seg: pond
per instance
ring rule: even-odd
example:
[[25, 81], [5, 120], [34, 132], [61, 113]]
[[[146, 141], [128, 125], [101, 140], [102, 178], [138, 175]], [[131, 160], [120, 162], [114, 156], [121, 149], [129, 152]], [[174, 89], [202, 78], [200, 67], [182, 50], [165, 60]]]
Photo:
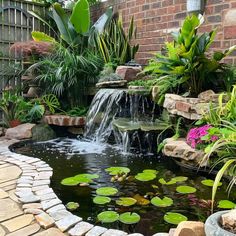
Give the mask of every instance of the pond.
[[[78, 215], [89, 222], [111, 228], [121, 229], [129, 233], [138, 232], [148, 236], [158, 232], [166, 232], [175, 225], [168, 223], [164, 220], [164, 215], [168, 212], [180, 213], [185, 216], [190, 220], [197, 220], [204, 221], [210, 212], [211, 187], [203, 185], [201, 181], [211, 177], [202, 175], [199, 173], [183, 170], [174, 163], [170, 158], [154, 156], [155, 155], [146, 156], [131, 154], [124, 154], [117, 147], [106, 144], [102, 144], [86, 140], [82, 140], [63, 138], [45, 142], [22, 142], [13, 146], [13, 150], [18, 153], [39, 158], [49, 164], [53, 169], [54, 173], [52, 179], [51, 186], [64, 204], [71, 202], [78, 202], [80, 206], [74, 213]], [[113, 210], [120, 214], [127, 212], [133, 212], [137, 213], [141, 216], [141, 220], [137, 224], [131, 225], [127, 225], [118, 221], [111, 223], [102, 223], [98, 222], [97, 215], [102, 212], [109, 210]], [[85, 173], [98, 175], [100, 176], [87, 186], [65, 186], [61, 184], [62, 179]], [[97, 195], [95, 190], [101, 187], [114, 187], [118, 189], [118, 193], [111, 197], [111, 202], [104, 205], [98, 205], [93, 202], [93, 198]], [[111, 182], [111, 175], [104, 169], [114, 166], [128, 167], [130, 170], [129, 177], [123, 180]], [[154, 179], [149, 181], [143, 182], [132, 177], [146, 169], [153, 169], [158, 171]], [[156, 196], [161, 198], [166, 197], [173, 199], [171, 206], [163, 207], [154, 206], [149, 200]], [[131, 197], [137, 200], [136, 204], [129, 206], [119, 206], [115, 201], [120, 197]], [[226, 191], [227, 183], [223, 182], [219, 189], [217, 196], [217, 201], [227, 199], [227, 193]], [[189, 194], [178, 193], [175, 188], [185, 185], [196, 188], [196, 192]], [[159, 179], [163, 178], [167, 182], [178, 176], [188, 177], [178, 181], [172, 181], [167, 183]], [[231, 200], [234, 201], [236, 197], [236, 192], [232, 190]]]

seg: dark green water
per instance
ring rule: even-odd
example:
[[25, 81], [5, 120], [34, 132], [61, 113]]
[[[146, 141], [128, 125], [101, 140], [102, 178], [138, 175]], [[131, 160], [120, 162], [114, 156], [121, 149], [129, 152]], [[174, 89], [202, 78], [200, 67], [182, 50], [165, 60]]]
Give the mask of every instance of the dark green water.
[[[166, 212], [171, 211], [183, 214], [190, 220], [205, 220], [210, 211], [210, 204], [205, 204], [202, 200], [207, 200], [211, 199], [211, 188], [200, 184], [202, 180], [210, 176], [201, 176], [199, 173], [182, 170], [170, 159], [151, 156], [142, 156], [123, 154], [116, 148], [111, 146], [105, 146], [102, 144], [96, 144], [89, 142], [84, 142], [77, 140], [62, 139], [53, 142], [39, 143], [24, 143], [18, 144], [13, 148], [16, 152], [30, 156], [37, 157], [43, 160], [53, 168], [54, 172], [51, 185], [55, 192], [65, 205], [69, 201], [79, 202], [80, 208], [74, 213], [80, 216], [85, 220], [99, 225], [96, 219], [97, 214], [105, 210], [115, 210], [120, 213], [131, 211], [140, 214], [141, 220], [136, 226], [128, 226], [118, 222], [103, 226], [124, 230], [128, 232], [138, 232], [148, 236], [158, 232], [168, 232], [169, 228], [176, 227], [163, 221], [163, 217]], [[101, 206], [94, 204], [92, 200], [96, 194], [95, 191], [98, 187], [111, 186], [118, 188], [119, 192], [116, 196], [111, 198], [114, 200], [121, 196], [126, 197], [133, 197], [136, 193], [145, 196], [149, 192], [161, 197], [166, 196], [174, 199], [174, 205], [166, 208], [160, 208], [152, 205], [144, 206], [135, 205], [131, 207], [119, 207], [113, 201], [107, 205]], [[148, 182], [132, 181], [126, 181], [119, 183], [114, 183], [110, 182], [110, 176], [106, 173], [104, 169], [111, 166], [123, 166], [131, 168], [131, 175], [134, 175], [146, 169], [155, 169], [159, 171], [156, 179]], [[60, 183], [62, 179], [82, 173], [86, 173], [97, 174], [101, 177], [88, 187], [76, 187], [62, 186]], [[179, 183], [167, 186], [159, 184], [158, 179], [161, 178], [169, 179], [176, 176], [187, 176], [188, 180], [184, 183]], [[177, 193], [175, 189], [179, 185], [188, 185], [197, 188], [196, 194], [185, 195]], [[216, 200], [227, 199], [227, 195], [226, 190], [227, 184], [223, 183], [218, 192]], [[151, 185], [157, 185], [159, 189], [154, 189]], [[235, 193], [230, 200], [236, 200]]]

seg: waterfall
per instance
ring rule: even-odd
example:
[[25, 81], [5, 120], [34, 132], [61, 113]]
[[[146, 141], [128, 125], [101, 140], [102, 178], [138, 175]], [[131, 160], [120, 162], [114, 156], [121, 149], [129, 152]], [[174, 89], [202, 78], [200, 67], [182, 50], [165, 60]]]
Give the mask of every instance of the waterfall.
[[120, 111], [121, 105], [120, 107], [120, 102], [125, 93], [124, 90], [118, 89], [102, 89], [97, 92], [90, 106], [90, 108], [88, 112], [86, 120], [85, 137], [92, 139], [95, 141], [100, 142], [107, 142], [111, 134], [113, 129], [112, 124], [113, 119], [115, 118]]
[[140, 94], [130, 94], [128, 90], [122, 89], [101, 89], [96, 94], [90, 106], [87, 116], [84, 136], [96, 142], [105, 143], [112, 141], [116, 143], [121, 148], [124, 153], [128, 153], [134, 148], [140, 151], [145, 150], [149, 151], [151, 146], [149, 140], [148, 140], [151, 135], [143, 135], [143, 133], [140, 129], [142, 123], [148, 123], [153, 125], [154, 115], [157, 114], [155, 103], [151, 101], [148, 97]]

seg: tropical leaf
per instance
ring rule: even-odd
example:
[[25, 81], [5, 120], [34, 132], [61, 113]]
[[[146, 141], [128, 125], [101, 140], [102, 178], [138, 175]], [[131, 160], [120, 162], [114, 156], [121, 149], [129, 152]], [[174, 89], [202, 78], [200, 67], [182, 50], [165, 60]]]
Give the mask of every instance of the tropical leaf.
[[77, 33], [82, 34], [86, 34], [84, 33], [88, 32], [90, 25], [90, 11], [89, 4], [87, 0], [78, 0], [75, 4], [70, 19], [70, 21], [74, 27]]

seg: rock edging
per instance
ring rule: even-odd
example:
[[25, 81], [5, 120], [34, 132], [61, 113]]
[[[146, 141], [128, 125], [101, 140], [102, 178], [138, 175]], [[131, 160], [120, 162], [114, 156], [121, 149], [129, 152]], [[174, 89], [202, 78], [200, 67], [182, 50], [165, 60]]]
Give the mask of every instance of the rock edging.
[[[55, 229], [55, 226], [63, 233], [59, 235], [82, 236], [128, 236], [128, 233], [119, 230], [109, 229], [91, 224], [87, 222], [83, 221], [83, 219], [67, 211], [65, 207], [49, 185], [50, 185], [50, 179], [53, 174], [52, 168], [46, 163], [38, 158], [30, 157], [12, 152], [9, 150], [9, 146], [15, 143], [19, 142], [19, 140], [4, 140], [0, 142], [0, 160], [6, 162], [13, 164], [19, 167], [23, 171], [20, 177], [17, 181], [15, 194], [23, 205], [22, 206], [25, 214], [32, 214], [40, 226], [44, 229], [53, 233]], [[143, 236], [142, 234], [136, 233], [134, 234], [129, 234], [129, 236]]]

